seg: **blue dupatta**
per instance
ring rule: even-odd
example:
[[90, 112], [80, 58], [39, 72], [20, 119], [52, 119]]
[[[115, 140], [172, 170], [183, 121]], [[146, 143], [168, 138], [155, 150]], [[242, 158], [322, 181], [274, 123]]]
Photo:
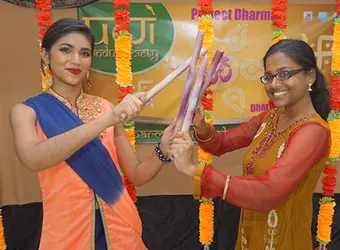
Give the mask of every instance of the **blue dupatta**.
[[[65, 161], [90, 188], [101, 198], [108, 204], [111, 205], [120, 198], [124, 187], [121, 176], [108, 151], [98, 138], [95, 138], [76, 152]], [[59, 100], [51, 94], [43, 93], [37, 96], [32, 97], [25, 101], [24, 104], [34, 109], [40, 126], [47, 138], [50, 138], [59, 135], [84, 124], [85, 123]]]

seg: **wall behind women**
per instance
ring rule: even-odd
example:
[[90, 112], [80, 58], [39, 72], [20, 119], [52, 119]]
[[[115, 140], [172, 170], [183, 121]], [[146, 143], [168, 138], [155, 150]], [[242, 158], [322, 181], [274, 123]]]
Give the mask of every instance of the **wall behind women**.
[[[38, 94], [41, 90], [40, 73], [40, 61], [37, 37], [39, 30], [36, 19], [36, 9], [19, 7], [0, 0], [0, 32], [1, 36], [0, 43], [0, 122], [0, 136], [1, 140], [0, 149], [0, 206], [12, 204], [22, 204], [41, 201], [41, 198], [37, 174], [29, 171], [22, 166], [15, 155], [11, 130], [8, 117], [10, 109], [14, 104], [21, 102], [30, 96]], [[184, 175], [178, 172], [172, 164], [164, 166], [157, 177], [149, 183], [137, 190], [138, 195], [186, 194], [192, 193], [192, 180]], [[245, 149], [227, 154], [222, 157], [214, 159], [214, 166], [222, 171], [233, 175], [237, 175], [241, 174], [241, 170], [242, 160]], [[76, 18], [76, 9], [59, 9], [53, 11], [53, 22], [64, 17], [72, 17]], [[152, 153], [153, 149], [153, 145], [145, 144], [139, 144], [137, 147], [137, 153], [142, 160]], [[115, 84], [111, 86], [105, 86], [106, 91], [115, 91]], [[260, 3], [270, 3], [270, 1], [264, 0]], [[335, 3], [335, 1], [327, 0], [327, 3]], [[340, 192], [340, 185], [338, 185], [337, 192]], [[316, 191], [320, 192], [320, 185]], [[306, 3], [306, 0], [302, 0], [301, 3]]]

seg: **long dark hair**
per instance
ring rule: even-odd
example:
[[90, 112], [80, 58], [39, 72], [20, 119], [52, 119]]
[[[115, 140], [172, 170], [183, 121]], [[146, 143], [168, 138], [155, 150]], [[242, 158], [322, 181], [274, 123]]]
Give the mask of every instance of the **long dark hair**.
[[326, 81], [324, 76], [318, 68], [317, 65], [315, 55], [312, 49], [308, 44], [301, 40], [285, 39], [273, 45], [269, 49], [264, 57], [263, 62], [265, 68], [266, 61], [269, 56], [275, 53], [279, 52], [283, 53], [289, 57], [297, 64], [301, 66], [307, 72], [311, 70], [315, 70], [316, 76], [316, 80], [312, 86], [312, 90], [310, 93], [311, 100], [314, 108], [319, 115], [326, 121], [330, 112], [329, 102], [330, 94], [326, 86]]
[[82, 34], [87, 38], [91, 45], [92, 54], [94, 49], [95, 40], [94, 36], [90, 28], [81, 21], [71, 18], [64, 18], [57, 21], [50, 26], [46, 32], [43, 38], [42, 43], [42, 47], [48, 52], [50, 52], [52, 46], [62, 37], [72, 32], [78, 32]]

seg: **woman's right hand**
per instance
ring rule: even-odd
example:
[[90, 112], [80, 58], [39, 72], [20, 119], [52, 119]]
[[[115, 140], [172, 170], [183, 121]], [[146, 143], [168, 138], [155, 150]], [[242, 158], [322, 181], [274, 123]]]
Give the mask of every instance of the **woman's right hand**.
[[149, 104], [149, 102], [146, 102], [146, 97], [144, 92], [133, 94], [128, 94], [117, 106], [113, 107], [112, 113], [113, 117], [114, 123], [120, 123], [128, 121], [132, 119], [139, 114], [144, 107], [145, 106]]
[[171, 141], [169, 154], [169, 158], [173, 160], [175, 167], [180, 171], [186, 174], [191, 177], [193, 177], [195, 172], [196, 166], [193, 153], [194, 147], [194, 145], [191, 138], [189, 134], [189, 132], [179, 132], [173, 140]]
[[195, 110], [192, 122], [196, 129], [199, 134], [204, 134], [208, 132], [209, 130], [209, 125], [206, 123], [205, 118], [204, 112], [204, 108], [202, 105], [198, 105]]

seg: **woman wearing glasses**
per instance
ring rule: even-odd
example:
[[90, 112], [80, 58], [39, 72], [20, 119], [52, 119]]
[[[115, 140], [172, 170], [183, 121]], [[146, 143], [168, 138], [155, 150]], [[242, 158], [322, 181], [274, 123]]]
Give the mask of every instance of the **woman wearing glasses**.
[[201, 169], [197, 169], [193, 157], [193, 146], [188, 133], [181, 133], [172, 141], [170, 154], [177, 168], [190, 176], [200, 176], [201, 196], [207, 198], [220, 197], [233, 204], [242, 208], [236, 249], [296, 250], [307, 249], [312, 249], [311, 225], [312, 221], [312, 196], [328, 156], [330, 148], [330, 131], [326, 121], [330, 111], [329, 104], [329, 92], [325, 85], [325, 78], [317, 67], [314, 52], [305, 42], [297, 40], [282, 40], [269, 49], [264, 58], [265, 74], [261, 79], [268, 96], [276, 108], [260, 114], [249, 121], [236, 128], [221, 133], [217, 132], [204, 121], [203, 111], [201, 107], [197, 108], [193, 121], [196, 128], [194, 135], [199, 145], [206, 151], [218, 156], [240, 148], [249, 147], [243, 162], [243, 176], [230, 176], [208, 166]]

